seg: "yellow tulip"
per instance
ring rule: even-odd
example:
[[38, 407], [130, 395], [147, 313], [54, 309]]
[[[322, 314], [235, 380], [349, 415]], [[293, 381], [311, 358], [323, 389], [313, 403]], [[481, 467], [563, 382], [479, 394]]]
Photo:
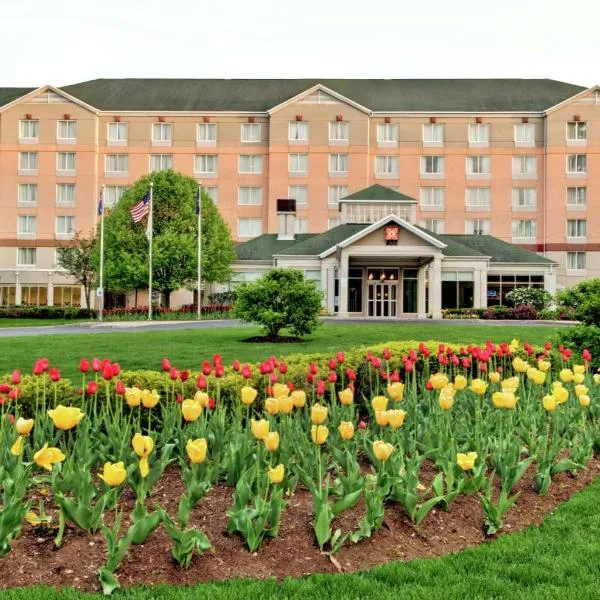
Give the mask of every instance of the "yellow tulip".
[[284, 396], [286, 397], [289, 396], [290, 391], [288, 386], [284, 384], [280, 383], [275, 383], [272, 387], [273, 396], [277, 398]]
[[256, 439], [260, 440], [264, 440], [269, 432], [270, 426], [268, 421], [264, 419], [259, 420], [251, 420], [251, 429], [252, 433]]
[[293, 400], [295, 408], [303, 408], [306, 404], [306, 393], [302, 390], [294, 390], [290, 395]]
[[468, 383], [466, 378], [462, 375], [458, 375], [455, 377], [454, 384], [454, 388], [459, 391], [461, 391], [465, 389]]
[[23, 436], [19, 435], [18, 437], [12, 446], [11, 445], [10, 451], [13, 456], [17, 456], [21, 455], [23, 448]]
[[550, 361], [546, 361], [542, 359], [538, 359], [538, 369], [544, 373], [549, 371], [551, 367], [551, 363]]
[[388, 413], [387, 411], [376, 411], [375, 413], [376, 421], [379, 426], [383, 427], [387, 426], [389, 422]]
[[343, 440], [349, 440], [353, 438], [354, 434], [354, 426], [352, 422], [346, 421], [342, 421], [338, 428], [340, 435]]
[[496, 384], [500, 381], [500, 375], [498, 372], [494, 371], [488, 374], [488, 377], [491, 383]]
[[453, 407], [454, 400], [453, 396], [447, 393], [440, 392], [440, 395], [438, 401], [439, 405], [442, 410], [449, 410]]
[[506, 379], [501, 382], [501, 386], [504, 391], [511, 391], [516, 392], [519, 385], [520, 381], [518, 376], [514, 376]]
[[324, 425], [313, 425], [311, 428], [311, 435], [312, 439], [315, 444], [322, 445], [327, 440], [329, 433], [328, 428]]
[[583, 408], [587, 408], [590, 404], [590, 398], [587, 394], [583, 394], [578, 397], [580, 406]]
[[19, 417], [16, 422], [15, 426], [16, 432], [20, 435], [25, 436], [29, 435], [34, 425], [34, 419], [26, 419]]
[[468, 471], [473, 469], [478, 455], [476, 452], [470, 452], [466, 453], [457, 453], [457, 463], [463, 471]]
[[512, 353], [516, 352], [518, 349], [520, 345], [520, 343], [518, 339], [514, 339], [510, 342], [509, 347], [509, 351]]
[[152, 438], [148, 436], [142, 436], [139, 432], [134, 435], [132, 442], [132, 446], [136, 454], [140, 457], [146, 457], [150, 455], [153, 450], [154, 446], [154, 442]]
[[279, 412], [279, 399], [272, 397], [267, 397], [265, 400], [265, 409], [269, 415], [274, 416]]
[[202, 411], [202, 406], [197, 402], [193, 399], [187, 399], [182, 402], [182, 415], [186, 421], [191, 422], [196, 421], [200, 415]]
[[403, 426], [406, 414], [404, 410], [397, 409], [399, 410], [391, 410], [387, 411], [388, 420], [389, 424], [392, 428], [397, 429]]
[[197, 391], [194, 396], [194, 400], [198, 403], [204, 408], [208, 407], [209, 399], [209, 395], [205, 392], [201, 391]]
[[524, 373], [525, 372], [526, 372], [529, 367], [528, 363], [521, 358], [519, 357], [515, 357], [512, 364], [515, 371]]
[[263, 440], [265, 447], [269, 452], [273, 452], [277, 450], [279, 446], [280, 441], [280, 437], [278, 432], [269, 432]]
[[327, 407], [317, 403], [311, 407], [311, 420], [313, 424], [319, 425], [325, 422], [328, 415], [328, 411]]
[[439, 372], [432, 375], [429, 380], [433, 389], [439, 390], [448, 385], [449, 381], [448, 377], [444, 374]]
[[553, 390], [553, 395], [555, 398], [558, 405], [564, 403], [568, 400], [569, 394], [567, 389], [561, 386], [556, 386]]
[[350, 387], [345, 389], [338, 392], [338, 397], [342, 405], [352, 405], [354, 398], [354, 392]]
[[582, 384], [585, 380], [585, 375], [581, 373], [575, 373], [573, 376], [573, 382], [576, 384]]
[[551, 412], [555, 411], [557, 406], [557, 402], [556, 397], [552, 394], [548, 394], [543, 397], [543, 407], [547, 412]]
[[123, 460], [116, 463], [104, 462], [103, 473], [98, 476], [109, 486], [113, 487], [121, 485], [127, 477], [127, 472]]
[[144, 479], [148, 476], [149, 472], [149, 468], [148, 459], [147, 457], [141, 457], [139, 463], [139, 469], [142, 479]]
[[573, 368], [573, 372], [576, 374], [585, 374], [586, 369], [585, 365], [574, 365]]
[[536, 369], [531, 378], [536, 385], [542, 385], [545, 383], [546, 377], [546, 373], [540, 370]]
[[593, 377], [594, 383], [599, 384], [600, 384], [600, 374], [597, 373], [593, 375]]
[[144, 407], [150, 409], [154, 407], [159, 401], [160, 397], [156, 390], [151, 390], [153, 391], [145, 390], [142, 391], [142, 403]]
[[186, 446], [186, 451], [189, 459], [192, 464], [199, 464], [205, 461], [207, 450], [207, 442], [205, 438], [200, 438], [193, 440], [191, 439], [187, 441]]
[[480, 378], [477, 378], [472, 380], [470, 387], [471, 391], [477, 395], [484, 395], [487, 389], [488, 384]]
[[60, 405], [53, 409], [47, 411], [54, 424], [54, 426], [63, 431], [71, 429], [77, 425], [85, 415], [78, 407], [67, 407]]
[[244, 386], [241, 390], [241, 402], [245, 405], [251, 405], [255, 400], [257, 396], [257, 390], [250, 386]]
[[562, 382], [567, 383], [572, 382], [573, 380], [574, 375], [572, 370], [570, 369], [565, 368], [560, 371], [559, 376]]
[[375, 440], [373, 443], [373, 450], [375, 457], [379, 460], [383, 462], [387, 461], [391, 455], [394, 449], [393, 445], [380, 440]]
[[268, 476], [270, 480], [273, 484], [278, 484], [282, 482], [284, 477], [285, 472], [283, 464], [279, 464], [273, 468], [269, 468], [268, 472]]
[[34, 461], [38, 466], [51, 472], [53, 465], [61, 462], [65, 459], [65, 455], [57, 447], [49, 447], [46, 443], [41, 449], [34, 454]]
[[287, 396], [281, 396], [277, 398], [278, 402], [278, 407], [280, 412], [287, 415], [293, 411], [294, 407], [294, 401], [291, 397]]
[[588, 390], [587, 386], [586, 386], [582, 384], [576, 384], [574, 390], [575, 388], [575, 393], [577, 397], [587, 394], [589, 390]]
[[401, 382], [395, 382], [387, 385], [387, 393], [395, 402], [399, 402], [403, 400], [405, 388], [405, 384]]
[[131, 388], [125, 388], [125, 399], [127, 404], [131, 407], [136, 407], [140, 405], [142, 397], [142, 390], [136, 387]]
[[372, 399], [371, 405], [372, 404], [373, 411], [385, 411], [387, 407], [388, 403], [388, 400], [386, 396], [377, 396]]

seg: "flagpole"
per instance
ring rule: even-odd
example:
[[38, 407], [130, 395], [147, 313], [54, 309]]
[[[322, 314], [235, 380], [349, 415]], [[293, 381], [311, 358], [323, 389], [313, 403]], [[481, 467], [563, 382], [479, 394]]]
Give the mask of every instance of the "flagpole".
[[201, 311], [201, 281], [202, 267], [201, 263], [202, 255], [202, 237], [201, 226], [202, 204], [202, 184], [201, 180], [198, 184], [198, 191], [197, 189], [198, 197], [197, 216], [198, 222], [197, 267], [197, 319], [201, 320], [202, 316]]
[[101, 210], [100, 245], [100, 264], [99, 287], [101, 293], [98, 299], [99, 309], [99, 313], [98, 317], [99, 321], [103, 321], [104, 299], [104, 226], [104, 213], [105, 209], [104, 205], [105, 187], [103, 183], [101, 190], [100, 206]]
[[152, 260], [153, 238], [153, 182], [150, 183], [149, 214], [148, 220], [149, 248], [149, 275], [148, 298], [148, 320], [152, 320], [152, 293], [153, 275]]

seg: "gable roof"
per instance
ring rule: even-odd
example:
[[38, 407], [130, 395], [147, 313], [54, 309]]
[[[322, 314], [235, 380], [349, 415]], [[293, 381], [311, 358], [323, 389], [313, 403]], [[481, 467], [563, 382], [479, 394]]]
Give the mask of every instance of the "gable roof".
[[37, 88], [18, 88], [0, 88], [0, 107], [1, 107], [31, 92]]
[[407, 202], [416, 203], [417, 200], [406, 195], [379, 184], [375, 184], [371, 186], [344, 197], [340, 199], [341, 202], [350, 201], [375, 201], [398, 202]]
[[293, 240], [277, 240], [277, 234], [264, 234], [239, 244], [235, 248], [237, 255], [237, 260], [244, 261], [244, 260], [253, 261], [271, 261], [275, 255], [280, 254], [285, 250], [295, 245], [300, 244], [307, 239], [317, 236], [317, 234], [297, 234]]
[[282, 254], [286, 256], [299, 256], [303, 255], [310, 256], [319, 256], [324, 252], [335, 247], [339, 244], [368, 227], [368, 224], [363, 224], [350, 223], [339, 225], [321, 234], [316, 235], [308, 239], [301, 243], [286, 249]]
[[320, 84], [342, 96], [372, 111], [399, 112], [541, 112], [583, 91], [584, 87], [550, 79], [97, 79], [62, 87], [64, 91], [101, 110], [108, 111], [210, 111], [265, 112]]

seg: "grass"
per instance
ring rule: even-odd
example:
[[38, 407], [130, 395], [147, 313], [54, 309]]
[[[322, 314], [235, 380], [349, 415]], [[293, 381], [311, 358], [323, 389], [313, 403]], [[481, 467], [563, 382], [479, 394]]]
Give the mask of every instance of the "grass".
[[15, 367], [29, 373], [35, 359], [44, 356], [48, 357], [52, 364], [60, 368], [63, 376], [79, 380], [78, 365], [81, 357], [107, 357], [120, 363], [123, 369], [159, 368], [162, 357], [169, 357], [174, 365], [181, 367], [198, 367], [201, 361], [219, 352], [227, 363], [236, 358], [242, 361], [255, 362], [272, 354], [283, 356], [294, 353], [325, 352], [331, 353], [360, 345], [405, 340], [438, 340], [454, 344], [482, 344], [489, 338], [498, 341], [509, 341], [516, 336], [521, 340], [540, 345], [561, 328], [554, 326], [497, 326], [454, 324], [344, 324], [326, 323], [300, 344], [248, 344], [240, 340], [259, 333], [258, 329], [251, 327], [237, 327], [194, 330], [190, 329], [155, 331], [135, 331], [112, 333], [45, 335], [14, 338], [7, 337], [0, 339], [0, 373], [11, 372]]
[[[576, 495], [545, 520], [541, 527], [532, 527], [522, 532], [502, 537], [491, 543], [437, 559], [418, 560], [407, 563], [395, 562], [360, 573], [339, 575], [316, 575], [304, 578], [277, 581], [236, 580], [190, 587], [164, 586], [147, 587], [140, 586], [119, 591], [114, 597], [123, 600], [188, 600], [205, 597], [215, 600], [300, 599], [355, 600], [369, 598], [385, 600], [486, 600], [499, 599], [522, 600], [581, 600], [599, 598], [600, 564], [600, 478], [594, 484]], [[2, 598], [8, 600], [86, 600], [100, 596], [80, 593], [74, 590], [57, 591], [49, 588], [36, 587], [2, 591]]]
[[60, 319], [45, 319], [23, 318], [10, 319], [2, 318], [0, 321], [0, 328], [25, 327], [48, 326], [71, 324], [76, 324], [89, 322], [88, 320]]

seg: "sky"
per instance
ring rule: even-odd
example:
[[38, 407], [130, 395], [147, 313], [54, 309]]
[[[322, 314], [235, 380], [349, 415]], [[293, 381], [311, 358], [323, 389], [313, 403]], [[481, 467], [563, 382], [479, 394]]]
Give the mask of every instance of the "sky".
[[317, 0], [286, 1], [260, 0], [101, 0], [0, 0], [0, 87], [53, 85], [58, 86], [98, 78], [152, 77], [169, 78], [480, 78], [495, 77], [552, 78], [587, 86], [600, 83], [600, 0], [580, 0], [571, 3], [557, 0], [445, 1], [408, 2], [400, 0], [376, 0], [372, 2]]

